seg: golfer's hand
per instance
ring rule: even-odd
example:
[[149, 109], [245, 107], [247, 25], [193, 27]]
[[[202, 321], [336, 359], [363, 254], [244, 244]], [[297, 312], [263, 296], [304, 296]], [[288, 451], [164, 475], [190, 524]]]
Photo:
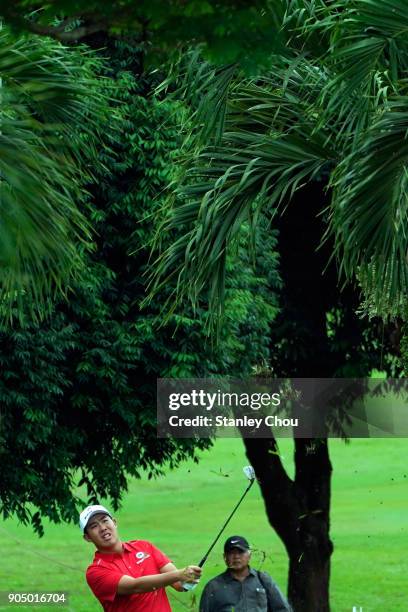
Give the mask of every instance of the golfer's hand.
[[202, 573], [202, 569], [199, 566], [191, 565], [180, 570], [180, 581], [183, 582], [193, 583], [197, 583]]

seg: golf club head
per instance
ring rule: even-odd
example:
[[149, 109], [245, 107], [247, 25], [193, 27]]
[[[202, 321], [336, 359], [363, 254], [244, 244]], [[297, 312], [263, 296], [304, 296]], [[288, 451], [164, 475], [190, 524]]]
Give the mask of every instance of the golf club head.
[[245, 466], [243, 469], [243, 471], [246, 477], [251, 481], [255, 480], [256, 477], [254, 469], [250, 464], [249, 466]]
[[181, 585], [184, 591], [190, 591], [196, 588], [197, 584], [197, 583], [182, 582]]

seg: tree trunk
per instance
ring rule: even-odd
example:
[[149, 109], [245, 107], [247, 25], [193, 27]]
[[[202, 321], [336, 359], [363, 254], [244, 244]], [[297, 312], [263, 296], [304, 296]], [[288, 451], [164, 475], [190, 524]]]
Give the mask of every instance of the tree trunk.
[[[304, 548], [307, 552], [301, 556], [300, 561], [297, 556], [290, 557], [288, 591], [288, 598], [295, 612], [330, 612], [329, 597], [330, 557], [326, 560], [321, 553], [318, 541], [305, 543]], [[326, 542], [323, 545], [327, 546], [330, 540], [325, 538]]]
[[298, 505], [302, 512], [296, 526], [298, 536], [297, 549], [288, 550], [290, 560], [288, 593], [296, 611], [307, 612], [329, 612], [329, 594], [330, 558], [334, 547], [329, 539], [330, 515], [331, 473], [332, 469], [329, 457], [327, 439], [312, 440], [295, 439], [295, 491]]
[[329, 458], [327, 440], [295, 439], [295, 477], [293, 481], [288, 476], [280, 459], [278, 445], [267, 427], [264, 433], [266, 439], [244, 438], [247, 455], [255, 471], [262, 493], [269, 522], [281, 538], [286, 548], [290, 560], [288, 590], [288, 598], [295, 612], [330, 612], [329, 593], [330, 563], [333, 546], [329, 536], [330, 486], [332, 469]]

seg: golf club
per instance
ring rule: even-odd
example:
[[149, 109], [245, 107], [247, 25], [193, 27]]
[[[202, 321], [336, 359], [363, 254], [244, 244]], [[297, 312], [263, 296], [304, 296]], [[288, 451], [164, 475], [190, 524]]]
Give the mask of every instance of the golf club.
[[[252, 466], [246, 466], [243, 468], [243, 472], [250, 482], [238, 502], [235, 506], [223, 525], [206, 553], [197, 565], [202, 568], [210, 553], [233, 516], [246, 495], [255, 481], [256, 477], [255, 472]], [[196, 583], [188, 583], [184, 582], [186, 583], [182, 583], [184, 590], [192, 590], [196, 587]]]

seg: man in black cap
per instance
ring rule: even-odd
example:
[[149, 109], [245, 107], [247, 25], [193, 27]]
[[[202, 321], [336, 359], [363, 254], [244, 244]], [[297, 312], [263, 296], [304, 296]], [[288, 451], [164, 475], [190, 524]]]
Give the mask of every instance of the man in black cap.
[[280, 591], [269, 575], [249, 567], [249, 562], [251, 555], [250, 547], [246, 539], [241, 536], [231, 536], [226, 541], [224, 547], [224, 557], [227, 567], [226, 571], [209, 581], [203, 591], [200, 602], [200, 612], [254, 612], [287, 612], [291, 610]]

